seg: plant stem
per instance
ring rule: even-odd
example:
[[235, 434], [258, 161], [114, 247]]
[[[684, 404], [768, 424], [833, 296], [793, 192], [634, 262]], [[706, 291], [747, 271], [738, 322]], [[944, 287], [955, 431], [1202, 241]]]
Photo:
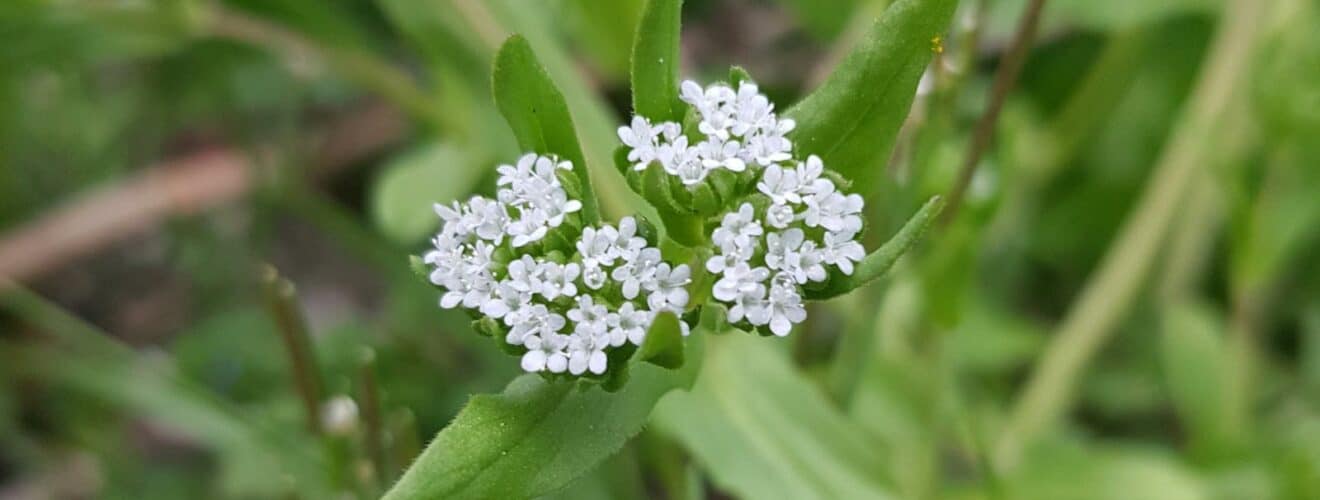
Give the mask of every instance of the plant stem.
[[946, 225], [955, 218], [981, 158], [989, 144], [994, 131], [998, 116], [1009, 93], [1015, 85], [1025, 61], [1028, 50], [1035, 38], [1041, 12], [1046, 0], [1031, 0], [1019, 21], [1017, 28], [1008, 50], [1001, 60], [995, 76], [988, 105], [976, 126], [973, 137], [954, 185], [948, 196], [948, 208], [941, 217], [942, 224]]
[[373, 350], [365, 348], [361, 356], [359, 370], [359, 386], [360, 390], [359, 401], [361, 405], [364, 427], [364, 447], [374, 471], [374, 480], [376, 485], [386, 485], [392, 478], [385, 476], [388, 472], [385, 462], [385, 455], [383, 441], [383, 427], [378, 386], [375, 373], [376, 354]]
[[294, 285], [286, 279], [281, 278], [274, 266], [267, 265], [262, 272], [262, 279], [267, 305], [285, 345], [294, 377], [295, 384], [304, 407], [307, 428], [314, 434], [318, 435], [322, 433], [320, 414], [320, 404], [323, 395], [319, 369], [314, 355], [311, 350], [311, 339], [305, 319], [299, 308]]
[[1257, 25], [1266, 2], [1261, 0], [1234, 0], [1225, 12], [1220, 30], [1182, 117], [1136, 207], [1096, 273], [1066, 316], [1025, 386], [996, 447], [995, 464], [1002, 469], [1012, 468], [1019, 461], [1022, 450], [1052, 424], [1069, 406], [1073, 386], [1082, 370], [1127, 311], [1147, 274], [1193, 174], [1210, 156], [1216, 130], [1240, 85], [1252, 50]]

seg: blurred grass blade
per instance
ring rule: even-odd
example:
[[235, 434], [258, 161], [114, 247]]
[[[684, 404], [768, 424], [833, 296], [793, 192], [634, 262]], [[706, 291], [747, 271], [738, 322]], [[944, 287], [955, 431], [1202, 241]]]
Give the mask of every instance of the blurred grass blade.
[[835, 277], [827, 282], [825, 288], [817, 290], [805, 290], [805, 298], [812, 300], [823, 300], [850, 292], [884, 275], [908, 249], [912, 248], [921, 237], [943, 207], [943, 201], [938, 195], [930, 199], [893, 237], [879, 248], [869, 254], [858, 263], [851, 276]]
[[702, 357], [704, 332], [697, 331], [687, 338], [687, 356], [692, 361], [679, 370], [669, 370], [646, 363], [633, 363], [628, 380], [618, 392], [607, 392], [592, 382], [548, 382], [532, 373], [516, 379], [501, 394], [476, 396], [427, 447], [385, 498], [390, 499], [530, 498], [554, 492], [595, 468], [602, 460], [616, 452], [644, 426], [657, 400], [673, 389], [691, 387]]
[[655, 423], [682, 443], [702, 465], [719, 488], [741, 498], [770, 499], [839, 498], [889, 498], [889, 493], [877, 475], [886, 469], [879, 450], [863, 441], [864, 432], [834, 407], [811, 381], [798, 374], [787, 360], [762, 339], [740, 333], [709, 337], [709, 349], [701, 379], [691, 392], [671, 394], [656, 408]]
[[636, 114], [647, 118], [654, 122], [667, 121], [682, 122], [684, 109], [678, 95], [679, 79], [679, 52], [682, 0], [649, 0], [646, 4], [634, 43], [632, 57], [631, 76], [633, 107]]
[[585, 160], [563, 95], [555, 86], [537, 59], [526, 39], [515, 34], [507, 40], [499, 50], [494, 63], [493, 86], [494, 98], [499, 109], [508, 122], [523, 150], [546, 154], [553, 154], [573, 163], [573, 172], [582, 186], [580, 198], [583, 205], [583, 216], [587, 223], [593, 224], [599, 221], [599, 211]]
[[827, 167], [838, 171], [855, 183], [857, 190], [865, 194], [874, 193], [874, 180], [890, 156], [897, 133], [907, 116], [921, 77], [933, 54], [932, 39], [945, 32], [957, 4], [957, 0], [900, 0], [887, 9], [859, 44], [821, 86], [785, 113], [798, 123], [791, 136], [798, 154], [819, 154]]

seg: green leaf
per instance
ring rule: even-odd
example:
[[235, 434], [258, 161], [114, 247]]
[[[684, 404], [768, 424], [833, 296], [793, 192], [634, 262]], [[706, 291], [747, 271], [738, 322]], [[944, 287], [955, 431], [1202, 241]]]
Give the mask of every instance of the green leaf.
[[524, 38], [514, 34], [506, 40], [495, 57], [493, 79], [493, 93], [498, 108], [508, 122], [522, 149], [543, 154], [553, 154], [571, 162], [582, 187], [583, 216], [586, 222], [593, 224], [599, 221], [599, 214], [586, 163], [576, 135], [573, 122], [563, 96], [553, 83]]
[[643, 7], [643, 0], [624, 0], [604, 2], [597, 0], [570, 0], [562, 5], [567, 27], [565, 34], [573, 38], [575, 47], [592, 62], [592, 66], [605, 73], [605, 77], [612, 81], [622, 80], [628, 74], [630, 62], [630, 49], [633, 45], [634, 35]]
[[682, 336], [678, 317], [671, 312], [663, 312], [656, 317], [649, 329], [638, 356], [639, 360], [646, 361], [665, 368], [675, 369], [683, 365], [684, 361]]
[[633, 48], [631, 74], [634, 112], [653, 121], [669, 121], [682, 122], [684, 109], [678, 96], [679, 88], [679, 47], [682, 0], [648, 0], [639, 25]]
[[618, 451], [645, 424], [658, 398], [674, 389], [691, 387], [702, 355], [704, 333], [699, 329], [686, 339], [687, 356], [695, 361], [679, 370], [670, 370], [645, 363], [632, 363], [628, 380], [618, 392], [609, 393], [593, 382], [549, 382], [537, 375], [519, 376], [500, 394], [475, 396], [449, 426], [442, 430], [384, 498], [388, 499], [527, 498], [552, 493], [590, 471], [604, 459]]
[[1231, 372], [1223, 337], [1224, 327], [1213, 311], [1202, 307], [1176, 306], [1165, 312], [1161, 344], [1161, 359], [1169, 390], [1177, 415], [1186, 427], [1194, 446], [1205, 452], [1214, 452], [1226, 443], [1228, 426], [1226, 411], [1228, 405], [1226, 401], [1228, 382], [1224, 377]]
[[735, 333], [709, 337], [709, 352], [702, 370], [702, 377], [691, 392], [672, 394], [657, 405], [654, 422], [688, 449], [710, 475], [714, 484], [737, 497], [762, 499], [887, 498], [889, 494], [877, 473], [887, 470], [878, 449], [866, 442], [862, 430], [834, 407], [813, 383], [797, 372], [784, 356], [772, 349], [773, 343], [751, 335]]
[[823, 300], [843, 294], [862, 286], [884, 275], [906, 251], [916, 244], [943, 207], [943, 201], [938, 195], [930, 199], [892, 238], [857, 264], [852, 275], [832, 277], [822, 289], [813, 290], [809, 289], [805, 290], [805, 298], [812, 300]]
[[452, 146], [441, 144], [428, 144], [405, 153], [389, 161], [372, 187], [371, 202], [371, 214], [383, 233], [401, 244], [416, 244], [436, 229], [439, 220], [432, 208], [434, 203], [446, 204], [470, 193], [485, 172], [466, 155]]
[[838, 171], [855, 183], [859, 191], [868, 194], [874, 191], [873, 183], [889, 157], [897, 134], [908, 114], [919, 81], [932, 56], [931, 40], [945, 32], [957, 4], [957, 0], [899, 0], [888, 8], [867, 34], [821, 86], [785, 114], [796, 121], [798, 126], [790, 135], [800, 156], [819, 154], [827, 167]]

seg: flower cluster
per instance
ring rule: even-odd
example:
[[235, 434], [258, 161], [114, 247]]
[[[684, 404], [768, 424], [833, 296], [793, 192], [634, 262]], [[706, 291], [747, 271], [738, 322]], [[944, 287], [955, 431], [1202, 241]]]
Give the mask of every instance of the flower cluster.
[[707, 271], [720, 276], [711, 289], [713, 298], [729, 305], [728, 321], [768, 327], [773, 334], [783, 336], [807, 316], [802, 301], [803, 286], [824, 282], [829, 276], [827, 265], [849, 276], [865, 251], [856, 240], [863, 227], [861, 195], [844, 193], [828, 175], [820, 158], [813, 155], [802, 161], [792, 160], [792, 144], [784, 135], [795, 127], [793, 120], [777, 118], [772, 105], [753, 83], [741, 82], [736, 91], [727, 85], [717, 84], [704, 88], [689, 80], [681, 85], [681, 98], [696, 110], [701, 119], [697, 129], [706, 139], [692, 147], [676, 122], [653, 124], [637, 116], [629, 126], [619, 128], [618, 135], [629, 148], [628, 158], [639, 171], [655, 161], [690, 189], [701, 183], [709, 172], [722, 167], [755, 182], [755, 192], [749, 193], [735, 210], [725, 214], [710, 234], [715, 254], [704, 264]]
[[673, 266], [661, 259], [660, 251], [639, 234], [637, 221], [629, 216], [617, 224], [582, 228], [571, 257], [557, 250], [547, 251], [536, 244], [583, 207], [579, 201], [570, 198], [559, 178], [572, 164], [528, 153], [514, 165], [500, 165], [496, 200], [476, 196], [463, 203], [434, 207], [444, 223], [424, 261], [433, 267], [429, 279], [446, 290], [439, 301], [442, 308], [465, 307], [501, 323], [508, 344], [525, 348], [520, 365], [528, 372], [605, 373], [608, 363], [607, 350], [630, 344], [640, 346], [655, 315], [662, 311], [682, 312], [688, 301], [686, 287], [691, 280], [688, 265]]
[[700, 142], [690, 145], [679, 124], [674, 122], [650, 123], [645, 117], [635, 116], [629, 126], [618, 128], [619, 139], [630, 149], [627, 157], [637, 171], [644, 170], [652, 162], [658, 162], [666, 172], [679, 178], [684, 185], [691, 186], [703, 181], [711, 171], [722, 168], [734, 172], [745, 172], [749, 165], [767, 166], [790, 159], [792, 143], [784, 136], [796, 126], [792, 119], [778, 119], [774, 112], [774, 106], [753, 83], [744, 82], [735, 90], [727, 85], [717, 84], [704, 89], [694, 82], [686, 80], [681, 87], [680, 98], [695, 108], [701, 118], [697, 128], [706, 138]]

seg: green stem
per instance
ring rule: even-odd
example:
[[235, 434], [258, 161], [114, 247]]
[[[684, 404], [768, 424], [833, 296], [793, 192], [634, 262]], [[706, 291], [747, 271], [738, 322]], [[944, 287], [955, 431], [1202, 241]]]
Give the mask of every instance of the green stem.
[[1127, 312], [1148, 272], [1191, 178], [1198, 167], [1207, 161], [1215, 144], [1214, 132], [1245, 76], [1259, 20], [1267, 2], [1262, 0], [1234, 0], [1225, 12], [1221, 28], [1191, 99], [1138, 204], [1099, 268], [1063, 321], [1025, 386], [995, 449], [995, 464], [1002, 469], [1013, 468], [1019, 460], [1023, 449], [1052, 425], [1069, 406], [1073, 387], [1082, 370]]
[[373, 492], [379, 494], [379, 486], [388, 484], [392, 478], [386, 477], [388, 473], [384, 448], [384, 434], [378, 385], [375, 372], [376, 356], [373, 350], [367, 348], [362, 351], [359, 369], [359, 381], [360, 393], [358, 398], [361, 405], [364, 427], [364, 447], [372, 466], [374, 473], [374, 483]]
[[297, 390], [304, 407], [307, 428], [314, 434], [322, 434], [320, 407], [323, 396], [321, 378], [315, 357], [312, 351], [310, 334], [304, 316], [300, 310], [293, 284], [286, 279], [281, 278], [274, 267], [266, 266], [262, 272], [262, 281], [267, 305], [285, 345]]

